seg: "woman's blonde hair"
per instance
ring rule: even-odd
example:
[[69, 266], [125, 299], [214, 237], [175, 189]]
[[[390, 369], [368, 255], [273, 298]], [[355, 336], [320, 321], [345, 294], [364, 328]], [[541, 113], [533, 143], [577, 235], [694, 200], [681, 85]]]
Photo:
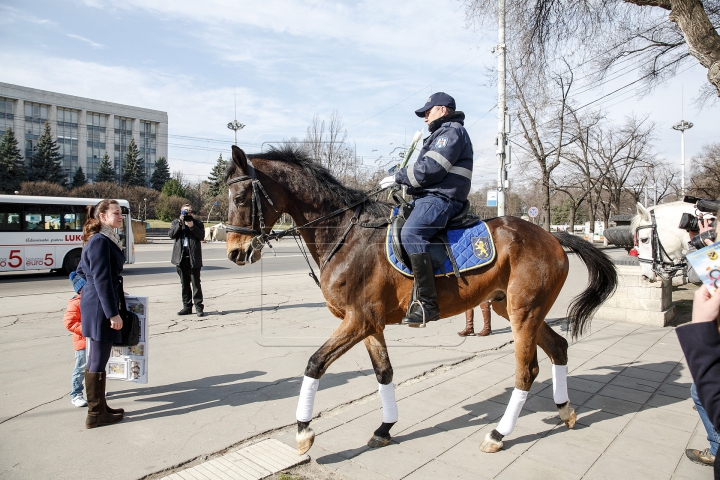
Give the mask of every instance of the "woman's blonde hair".
[[89, 241], [91, 237], [100, 231], [102, 227], [102, 223], [99, 216], [102, 212], [105, 215], [112, 205], [119, 205], [116, 199], [104, 199], [94, 206], [87, 206], [87, 217], [83, 227], [83, 246]]

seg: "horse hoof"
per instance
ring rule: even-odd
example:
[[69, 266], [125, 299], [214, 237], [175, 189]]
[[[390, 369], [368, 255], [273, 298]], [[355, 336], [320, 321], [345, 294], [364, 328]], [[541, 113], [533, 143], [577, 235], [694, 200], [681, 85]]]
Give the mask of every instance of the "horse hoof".
[[385, 438], [377, 435], [373, 435], [367, 444], [370, 448], [380, 448], [385, 446], [389, 444], [391, 440], [391, 437]]
[[487, 453], [495, 453], [502, 449], [503, 445], [503, 441], [497, 441], [492, 438], [489, 431], [486, 435], [484, 440], [480, 446], [480, 451]]
[[569, 401], [558, 408], [561, 419], [569, 429], [574, 428], [576, 421], [577, 416], [575, 410], [570, 406]]
[[575, 411], [573, 409], [572, 412], [570, 416], [567, 420], [564, 421], [565, 425], [570, 429], [573, 429], [575, 425], [577, 416]]
[[298, 455], [302, 455], [306, 453], [312, 446], [314, 442], [315, 434], [311, 428], [308, 428], [296, 434], [297, 451]]

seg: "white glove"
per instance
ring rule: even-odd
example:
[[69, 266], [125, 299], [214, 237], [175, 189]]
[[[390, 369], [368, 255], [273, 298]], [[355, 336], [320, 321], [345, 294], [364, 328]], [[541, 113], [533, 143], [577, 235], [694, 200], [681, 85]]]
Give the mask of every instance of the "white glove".
[[389, 187], [396, 183], [394, 174], [393, 175], [383, 178], [380, 182], [380, 187], [383, 188]]

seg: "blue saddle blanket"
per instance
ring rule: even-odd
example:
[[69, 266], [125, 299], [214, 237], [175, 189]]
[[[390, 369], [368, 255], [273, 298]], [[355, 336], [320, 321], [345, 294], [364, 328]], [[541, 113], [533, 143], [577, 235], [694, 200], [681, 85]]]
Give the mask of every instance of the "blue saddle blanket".
[[[479, 221], [473, 227], [453, 229], [447, 231], [450, 246], [460, 273], [482, 267], [493, 261], [495, 257], [495, 250], [493, 240], [485, 222]], [[391, 265], [406, 276], [413, 276], [412, 271], [398, 259], [401, 255], [396, 255], [393, 250], [392, 233], [392, 225], [387, 227], [386, 240], [386, 256]], [[454, 274], [453, 267], [450, 259], [446, 257], [442, 267], [435, 269], [435, 276], [446, 276]]]

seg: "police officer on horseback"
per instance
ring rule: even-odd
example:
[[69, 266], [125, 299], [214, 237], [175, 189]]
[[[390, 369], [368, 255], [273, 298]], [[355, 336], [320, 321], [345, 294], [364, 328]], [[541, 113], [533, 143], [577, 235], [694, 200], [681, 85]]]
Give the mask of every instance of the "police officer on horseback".
[[401, 240], [409, 256], [414, 277], [414, 285], [411, 301], [402, 323], [412, 326], [419, 326], [428, 321], [438, 320], [440, 315], [434, 278], [434, 272], [429, 251], [429, 241], [436, 233], [445, 228], [449, 220], [461, 211], [470, 191], [473, 161], [473, 148], [468, 134], [464, 127], [464, 113], [456, 110], [455, 100], [447, 93], [439, 92], [432, 95], [423, 107], [414, 112], [424, 120], [431, 135], [425, 139], [416, 162], [381, 180], [381, 186], [385, 187], [397, 183], [408, 187], [407, 192], [413, 196], [414, 207], [401, 231]]

